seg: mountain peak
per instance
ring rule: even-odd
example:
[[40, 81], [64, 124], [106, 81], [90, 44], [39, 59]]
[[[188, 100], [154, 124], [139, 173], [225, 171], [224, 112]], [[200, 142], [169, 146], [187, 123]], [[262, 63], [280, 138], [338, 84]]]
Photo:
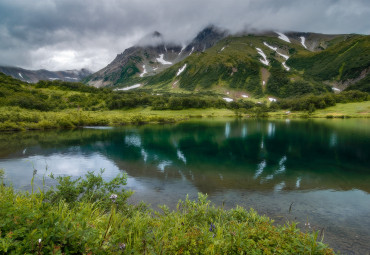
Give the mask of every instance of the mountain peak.
[[203, 51], [211, 47], [220, 40], [227, 36], [227, 31], [221, 29], [213, 25], [209, 25], [206, 27], [201, 31], [196, 36], [188, 47], [189, 48], [190, 48], [194, 47], [195, 51]]
[[148, 34], [139, 40], [136, 46], [146, 47], [144, 46], [155, 46], [159, 45], [164, 44], [164, 39], [163, 35], [159, 32], [157, 31], [151, 32], [153, 33]]
[[156, 31], [155, 30], [152, 34], [153, 39], [154, 38], [158, 37], [162, 37], [162, 34], [160, 32]]

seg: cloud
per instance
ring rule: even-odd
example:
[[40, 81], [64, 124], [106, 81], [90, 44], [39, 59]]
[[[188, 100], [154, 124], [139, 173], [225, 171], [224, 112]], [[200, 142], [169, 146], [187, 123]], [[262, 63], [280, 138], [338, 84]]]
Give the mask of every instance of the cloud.
[[133, 0], [105, 0], [1, 0], [0, 5], [0, 65], [13, 65], [34, 69], [43, 68], [53, 70], [79, 68], [86, 67], [96, 71], [103, 67], [113, 60], [116, 54], [120, 53], [154, 31], [158, 31], [162, 33], [165, 39], [174, 42], [183, 43], [194, 37], [201, 29], [210, 24], [214, 24], [234, 32], [247, 29], [318, 32], [325, 33], [355, 33], [370, 34], [370, 7], [367, 0], [296, 0], [292, 1], [282, 0], [181, 0]]

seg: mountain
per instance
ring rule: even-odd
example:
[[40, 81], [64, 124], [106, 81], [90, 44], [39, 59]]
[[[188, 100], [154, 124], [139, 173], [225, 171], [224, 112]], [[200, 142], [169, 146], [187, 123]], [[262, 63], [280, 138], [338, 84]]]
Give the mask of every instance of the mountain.
[[175, 64], [183, 60], [196, 52], [201, 52], [211, 47], [221, 39], [227, 35], [227, 32], [213, 26], [208, 26], [203, 30], [187, 45], [179, 45], [165, 42], [162, 35], [158, 31], [144, 38], [135, 46], [128, 48], [122, 53], [117, 55], [116, 57], [109, 65], [85, 79], [84, 82], [95, 87], [123, 85], [129, 83], [133, 84], [146, 77], [158, 74]]
[[35, 83], [41, 80], [59, 80], [72, 82], [76, 82], [80, 81], [84, 78], [91, 74], [91, 71], [85, 69], [77, 70], [55, 71], [50, 71], [42, 69], [43, 70], [28, 70], [16, 67], [10, 67], [0, 66], [0, 72], [13, 77], [13, 78], [21, 80], [30, 83]]
[[[329, 35], [314, 33], [291, 32], [287, 33], [276, 32], [242, 33], [231, 35], [217, 28], [210, 26], [200, 32], [189, 45], [183, 47], [161, 43], [156, 46], [137, 46], [127, 49], [105, 68], [85, 79], [89, 85], [100, 86], [114, 86], [125, 90], [140, 87], [158, 91], [187, 92], [211, 91], [223, 94], [234, 99], [249, 97], [273, 96], [282, 98], [310, 93], [319, 94], [332, 91], [337, 92], [347, 89], [359, 89], [365, 91], [369, 91], [370, 55], [370, 36], [350, 34], [346, 35]], [[156, 32], [157, 37], [162, 36]]]

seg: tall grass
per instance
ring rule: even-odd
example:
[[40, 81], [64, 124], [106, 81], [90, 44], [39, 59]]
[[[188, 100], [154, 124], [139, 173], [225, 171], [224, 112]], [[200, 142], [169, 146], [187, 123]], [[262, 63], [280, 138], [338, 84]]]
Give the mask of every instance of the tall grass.
[[0, 254], [334, 254], [332, 250], [317, 240], [318, 233], [301, 233], [294, 222], [283, 226], [274, 226], [269, 218], [259, 215], [252, 209], [248, 211], [240, 207], [229, 210], [213, 206], [206, 195], [200, 194], [196, 201], [189, 200], [179, 201], [176, 210], [171, 211], [165, 206], [161, 206], [160, 210], [153, 210], [142, 204], [134, 206], [125, 202], [130, 193], [122, 189], [126, 179], [122, 175], [109, 182], [104, 181], [100, 174], [89, 173], [85, 179], [72, 180], [68, 177], [58, 177], [58, 185], [53, 189], [45, 193], [41, 189], [34, 193], [16, 191], [11, 187], [0, 185]]

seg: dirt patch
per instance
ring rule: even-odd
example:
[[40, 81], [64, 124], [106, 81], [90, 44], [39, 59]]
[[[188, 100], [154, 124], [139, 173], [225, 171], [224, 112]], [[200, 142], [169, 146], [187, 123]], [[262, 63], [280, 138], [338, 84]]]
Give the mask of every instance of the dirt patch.
[[370, 72], [370, 67], [364, 69], [358, 77], [353, 79], [349, 79], [345, 81], [333, 81], [335, 82], [326, 81], [325, 84], [327, 84], [335, 88], [337, 88], [341, 90], [341, 91], [345, 89], [349, 86], [353, 84], [358, 82], [366, 77]]

